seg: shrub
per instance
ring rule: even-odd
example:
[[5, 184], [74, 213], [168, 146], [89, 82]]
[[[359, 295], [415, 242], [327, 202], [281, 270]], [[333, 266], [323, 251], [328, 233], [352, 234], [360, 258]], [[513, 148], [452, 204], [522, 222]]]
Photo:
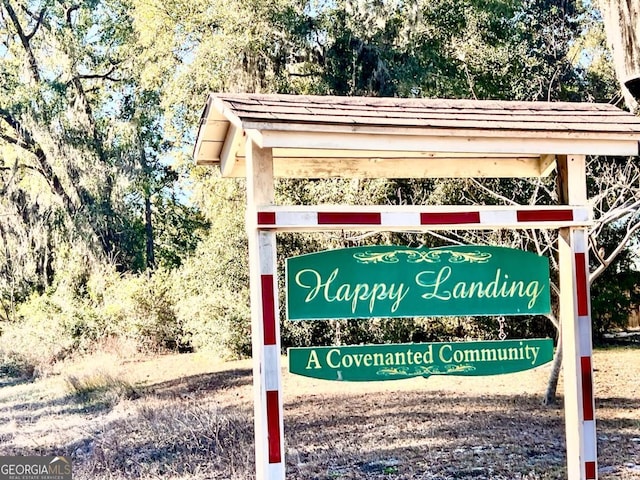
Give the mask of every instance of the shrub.
[[34, 295], [27, 302], [21, 305], [18, 311], [19, 320], [4, 325], [3, 331], [0, 337], [0, 355], [5, 369], [26, 377], [36, 376], [46, 373], [55, 362], [63, 358], [74, 350], [74, 340], [64, 322], [66, 312], [55, 300], [43, 295]]
[[35, 376], [37, 365], [34, 358], [29, 358], [20, 352], [10, 351], [5, 352], [0, 350], [0, 377], [21, 378], [30, 379]]
[[124, 276], [121, 282], [107, 292], [103, 309], [103, 316], [112, 317], [119, 330], [112, 332], [117, 336], [121, 336], [133, 339], [141, 351], [156, 352], [170, 350], [176, 350], [181, 346], [182, 330], [175, 313], [171, 291], [171, 278], [169, 272], [163, 270], [159, 270], [154, 273]]
[[179, 299], [176, 304], [177, 312], [184, 333], [183, 342], [189, 344], [196, 350], [204, 350], [213, 351], [222, 358], [236, 358], [251, 355], [251, 339], [250, 316], [248, 305], [248, 291], [244, 290], [234, 293], [224, 289], [218, 289], [205, 294]]
[[45, 372], [57, 361], [77, 353], [83, 354], [94, 351], [110, 339], [119, 338], [135, 344], [138, 351], [155, 352], [178, 349], [184, 336], [174, 311], [172, 292], [172, 281], [168, 272], [161, 270], [151, 274], [118, 274], [113, 267], [103, 267], [92, 272], [81, 287], [78, 282], [63, 281], [57, 288], [42, 294], [34, 294], [18, 308], [18, 320], [11, 323], [5, 323], [0, 338], [0, 371], [19, 373], [23, 376]]

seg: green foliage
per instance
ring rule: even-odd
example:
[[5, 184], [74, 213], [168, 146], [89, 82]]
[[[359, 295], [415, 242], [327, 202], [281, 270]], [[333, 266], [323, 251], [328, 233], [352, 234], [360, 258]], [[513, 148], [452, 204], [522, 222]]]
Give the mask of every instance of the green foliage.
[[201, 177], [201, 189], [196, 191], [195, 199], [209, 215], [211, 229], [208, 236], [201, 241], [192, 257], [188, 258], [174, 274], [175, 311], [184, 333], [183, 342], [198, 350], [212, 350], [222, 357], [236, 357], [250, 354], [251, 341], [250, 328], [248, 278], [248, 254], [244, 220], [245, 195], [243, 182], [223, 179], [219, 175], [209, 171]]
[[126, 317], [125, 333], [136, 342], [143, 351], [150, 351], [177, 350], [181, 345], [182, 329], [175, 314], [173, 304], [170, 278], [167, 272], [162, 270], [157, 270], [153, 274], [130, 277], [130, 288], [127, 308], [122, 312]]
[[18, 321], [4, 324], [0, 341], [0, 357], [5, 368], [31, 369], [37, 374], [46, 372], [58, 361], [80, 353], [90, 353], [101, 344], [115, 338], [132, 343], [140, 352], [158, 352], [181, 349], [184, 335], [174, 309], [172, 284], [168, 271], [159, 270], [152, 274], [120, 274], [113, 267], [89, 271], [83, 280], [76, 278], [59, 283], [57, 289], [41, 294], [34, 294], [18, 309]]
[[308, 82], [312, 91], [328, 94], [436, 97], [464, 97], [536, 100], [575, 98], [582, 83], [567, 54], [570, 46], [580, 34], [585, 15], [573, 3], [500, 0], [477, 2], [472, 0], [403, 2], [395, 1], [384, 2], [344, 0], [324, 3], [313, 9], [308, 22], [309, 30], [303, 64], [295, 67], [315, 80]]
[[56, 301], [44, 296], [35, 295], [20, 307], [19, 313], [21, 320], [4, 324], [0, 338], [0, 354], [1, 368], [9, 373], [19, 373], [23, 376], [30, 377], [46, 374], [54, 363], [73, 352], [75, 345], [71, 333], [67, 330], [71, 322], [65, 322], [71, 309], [60, 305]]
[[214, 352], [219, 358], [236, 358], [249, 356], [251, 352], [251, 339], [250, 316], [248, 305], [248, 290], [232, 291], [214, 288], [205, 294], [178, 301], [177, 306], [177, 314], [180, 319], [184, 333], [182, 339], [184, 343], [190, 345], [194, 350]]
[[602, 342], [606, 333], [626, 328], [629, 324], [630, 315], [640, 302], [639, 296], [636, 290], [640, 280], [640, 275], [637, 271], [615, 272], [615, 267], [611, 275], [607, 274], [600, 277], [593, 283], [591, 291], [591, 302], [593, 325], [594, 341]]
[[[594, 340], [598, 342], [602, 342], [606, 333], [620, 329], [624, 329], [628, 326], [630, 314], [640, 303], [640, 292], [637, 287], [640, 283], [640, 273], [634, 269], [634, 258], [630, 250], [625, 249], [616, 259], [591, 285], [591, 303]], [[617, 244], [624, 233], [624, 229], [612, 227], [601, 233], [598, 239], [603, 249], [607, 251]]]
[[[122, 337], [142, 350], [207, 349], [229, 357], [250, 353], [247, 246], [244, 222], [245, 183], [222, 178], [212, 170], [192, 167], [189, 155], [200, 110], [209, 91], [251, 91], [385, 96], [610, 101], [617, 92], [600, 20], [590, 4], [552, 0], [420, 0], [415, 2], [360, 0], [313, 1], [275, 0], [96, 0], [79, 4], [6, 0], [0, 7], [0, 348], [5, 367], [28, 371], [79, 351], [86, 352], [105, 339]], [[277, 199], [284, 204], [544, 204], [557, 202], [555, 187], [548, 180], [351, 180], [284, 180], [277, 182]], [[495, 336], [496, 320], [464, 318], [282, 323], [283, 345], [436, 340]], [[439, 246], [445, 241], [440, 234], [334, 234], [278, 235], [278, 258], [329, 248], [370, 243], [402, 242], [414, 246]], [[623, 260], [594, 284], [594, 319], [598, 333], [621, 323], [631, 293], [630, 263]], [[448, 241], [493, 243], [534, 249], [553, 258], [554, 233], [500, 232], [452, 232]], [[549, 322], [535, 318], [508, 322], [508, 335], [549, 334]], [[601, 190], [607, 158], [592, 164], [592, 189]], [[617, 238], [613, 229], [602, 234], [611, 250]], [[615, 207], [616, 193], [604, 202]]]
[[36, 370], [38, 366], [39, 360], [27, 355], [23, 352], [19, 352], [14, 349], [7, 351], [0, 349], [0, 378], [6, 377], [10, 378], [31, 379], [37, 374]]
[[157, 249], [160, 264], [174, 266], [193, 250], [203, 224], [197, 212], [183, 202], [175, 190], [182, 176], [169, 163], [167, 155], [174, 145], [163, 130], [159, 90], [145, 88], [142, 76], [143, 66], [136, 57], [140, 50], [138, 37], [131, 22], [134, 6], [128, 1], [104, 0], [73, 4], [66, 2], [28, 2], [9, 0], [0, 5], [0, 152], [0, 266], [4, 281], [0, 281], [0, 297], [6, 319], [15, 319], [16, 306], [34, 290], [41, 292], [50, 287], [59, 269], [66, 269], [56, 260], [69, 250], [83, 256], [86, 263], [117, 262], [121, 271], [139, 271], [156, 265], [154, 230], [157, 226], [161, 243]]

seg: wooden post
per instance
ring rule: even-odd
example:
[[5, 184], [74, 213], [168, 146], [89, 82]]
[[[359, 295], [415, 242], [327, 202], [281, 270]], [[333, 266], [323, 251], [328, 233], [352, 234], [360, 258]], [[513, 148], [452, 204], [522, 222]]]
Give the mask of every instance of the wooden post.
[[278, 303], [276, 269], [276, 236], [274, 230], [262, 230], [258, 228], [258, 212], [260, 206], [270, 205], [274, 203], [273, 159], [271, 149], [260, 149], [248, 138], [246, 148], [247, 196], [247, 230], [249, 245], [249, 260], [251, 303], [255, 441], [256, 475], [257, 480], [285, 480], [284, 459], [283, 412], [281, 381], [279, 312]]
[[[560, 228], [559, 235], [560, 299], [560, 315], [562, 334], [564, 364], [565, 402], [565, 417], [567, 452], [567, 475], [568, 479], [593, 480], [597, 479], [597, 456], [593, 390], [591, 323], [590, 308], [588, 250], [587, 230], [583, 227]], [[586, 167], [584, 154], [558, 158], [561, 200], [571, 205], [587, 205], [586, 178]]]

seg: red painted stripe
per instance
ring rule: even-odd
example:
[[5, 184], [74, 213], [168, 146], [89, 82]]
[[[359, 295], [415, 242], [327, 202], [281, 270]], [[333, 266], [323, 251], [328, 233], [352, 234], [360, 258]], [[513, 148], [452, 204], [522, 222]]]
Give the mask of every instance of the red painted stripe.
[[274, 292], [273, 275], [261, 275], [262, 299], [263, 326], [264, 334], [264, 345], [276, 345], [276, 326]]
[[594, 461], [587, 461], [589, 462], [585, 462], [585, 470], [586, 480], [595, 480], [596, 478], [596, 462]]
[[480, 223], [480, 212], [445, 212], [441, 213], [420, 213], [420, 221], [422, 225], [454, 224], [471, 224]]
[[275, 225], [276, 223], [276, 216], [275, 212], [258, 212], [257, 216], [258, 218], [258, 225]]
[[520, 222], [553, 221], [573, 221], [573, 210], [569, 209], [564, 210], [517, 210], [517, 221]]
[[575, 253], [576, 275], [576, 284], [577, 302], [578, 316], [584, 316], [588, 315], [587, 281], [586, 266], [586, 259], [584, 253]]
[[593, 392], [591, 358], [590, 356], [583, 356], [581, 359], [582, 394], [582, 396], [584, 421], [590, 421], [594, 420]]
[[349, 224], [380, 225], [381, 223], [381, 216], [379, 212], [318, 212], [318, 225]]
[[280, 436], [280, 426], [279, 411], [278, 390], [274, 391], [266, 391], [267, 417], [267, 427], [268, 439], [269, 463], [281, 463]]

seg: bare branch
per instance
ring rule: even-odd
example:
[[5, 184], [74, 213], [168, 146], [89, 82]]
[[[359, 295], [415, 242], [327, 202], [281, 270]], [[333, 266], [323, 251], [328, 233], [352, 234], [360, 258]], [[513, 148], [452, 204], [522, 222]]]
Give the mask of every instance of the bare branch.
[[556, 68], [549, 83], [547, 91], [547, 102], [551, 102], [552, 100], [551, 96], [552, 92], [553, 83], [554, 83], [556, 78], [560, 71], [560, 67]]
[[59, 196], [63, 203], [68, 213], [72, 216], [77, 211], [77, 207], [65, 189], [58, 175], [56, 174], [48, 160], [45, 152], [41, 146], [36, 142], [33, 136], [19, 121], [15, 119], [11, 113], [6, 110], [0, 108], [0, 117], [18, 133], [20, 134], [22, 143], [24, 144], [23, 148], [34, 156], [37, 162], [37, 166], [36, 170], [42, 175], [49, 185], [53, 193]]
[[511, 205], [517, 205], [517, 202], [505, 197], [490, 189], [485, 186], [475, 178], [470, 178], [471, 183], [477, 187], [485, 193], [495, 198], [496, 199], [504, 202]]
[[594, 254], [594, 256], [600, 263], [604, 263], [605, 261], [604, 253], [603, 249], [599, 248], [599, 246], [596, 235], [591, 235], [591, 233], [588, 237], [589, 244]]
[[475, 92], [474, 87], [474, 82], [469, 71], [468, 67], [466, 63], [463, 63], [463, 65], [466, 77], [469, 90], [471, 94], [475, 100], [479, 100]]
[[535, 188], [533, 193], [530, 198], [529, 203], [531, 205], [536, 205], [538, 197], [542, 182], [540, 178], [537, 178], [535, 182]]
[[[423, 233], [425, 233], [430, 235], [441, 240], [443, 240], [449, 243], [455, 244], [458, 245], [463, 245], [466, 243], [463, 238], [462, 240], [459, 236], [457, 240], [456, 238], [443, 235], [438, 232], [434, 231], [427, 231]], [[451, 232], [453, 236], [455, 236], [455, 232]]]
[[67, 9], [66, 14], [66, 20], [68, 25], [72, 27], [72, 16], [73, 12], [79, 9], [80, 9], [80, 5], [72, 5], [71, 7]]
[[555, 314], [551, 313], [548, 314], [544, 316], [546, 317], [546, 318], [551, 321], [551, 322], [558, 331], [560, 327], [560, 324]]
[[593, 272], [592, 271], [589, 277], [589, 284], [593, 283], [615, 259], [626, 247], [636, 232], [640, 230], [640, 222], [639, 222], [628, 228], [626, 234], [616, 247]]
[[97, 155], [101, 162], [106, 163], [105, 156], [99, 130], [97, 126], [91, 105], [88, 99], [80, 78], [74, 76], [72, 83], [76, 90], [80, 99], [85, 113], [89, 122]]
[[28, 146], [25, 142], [20, 139], [9, 136], [5, 134], [0, 133], [0, 139], [1, 139], [8, 143], [16, 145], [24, 149], [28, 150]]
[[116, 69], [117, 65], [113, 65], [111, 69], [107, 72], [103, 74], [80, 74], [73, 80], [68, 83], [74, 83], [75, 79], [80, 79], [82, 80], [87, 79], [104, 79], [109, 80], [114, 82], [118, 82], [124, 80], [121, 78], [116, 78], [111, 76]]
[[536, 234], [532, 232], [532, 233], [530, 236], [532, 239], [536, 248], [536, 252], [540, 255], [543, 253], [543, 249], [539, 241], [538, 235], [534, 235]]
[[628, 215], [636, 212], [640, 206], [640, 198], [631, 203], [623, 207], [619, 207], [613, 210], [608, 211], [602, 216], [598, 219], [600, 226], [614, 222]]
[[36, 24], [35, 24], [31, 33], [26, 35], [27, 42], [28, 41], [30, 41], [37, 32], [43, 21], [46, 13], [46, 7], [43, 7], [41, 11], [39, 13], [36, 19]]
[[319, 74], [317, 73], [299, 73], [289, 72], [286, 74], [290, 77], [302, 78], [315, 77], [319, 76]]
[[38, 64], [29, 42], [30, 38], [25, 34], [21, 25], [18, 17], [9, 0], [3, 0], [3, 3], [8, 14], [19, 37], [26, 54], [28, 58], [30, 71], [34, 80], [39, 83], [41, 79], [38, 67]]

